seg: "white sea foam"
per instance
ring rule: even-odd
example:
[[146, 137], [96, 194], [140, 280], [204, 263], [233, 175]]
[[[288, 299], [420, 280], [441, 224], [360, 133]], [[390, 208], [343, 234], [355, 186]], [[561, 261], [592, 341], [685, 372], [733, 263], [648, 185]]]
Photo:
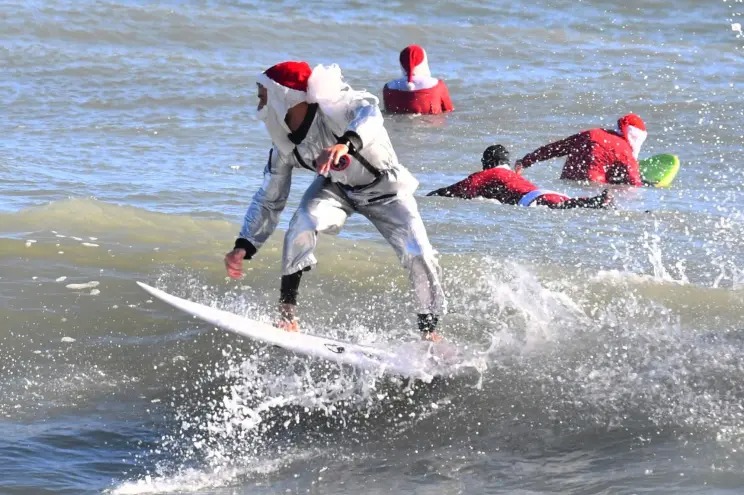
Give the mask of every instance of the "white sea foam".
[[68, 284], [64, 287], [75, 290], [79, 290], [98, 287], [97, 286], [101, 283], [98, 281], [91, 281], [86, 283], [72, 284]]
[[178, 474], [171, 476], [154, 476], [148, 475], [139, 480], [126, 482], [106, 492], [115, 495], [139, 495], [152, 494], [175, 493], [206, 492], [211, 489], [227, 486], [243, 473], [236, 469], [218, 469], [213, 472], [209, 472], [192, 469], [185, 469]]

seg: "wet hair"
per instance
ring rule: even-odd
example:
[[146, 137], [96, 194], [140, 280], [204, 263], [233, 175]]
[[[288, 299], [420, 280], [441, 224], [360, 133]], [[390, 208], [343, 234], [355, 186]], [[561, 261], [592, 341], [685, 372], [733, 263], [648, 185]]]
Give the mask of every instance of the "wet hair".
[[496, 167], [500, 165], [508, 165], [510, 162], [508, 150], [503, 146], [498, 144], [490, 146], [484, 150], [481, 161], [484, 170]]

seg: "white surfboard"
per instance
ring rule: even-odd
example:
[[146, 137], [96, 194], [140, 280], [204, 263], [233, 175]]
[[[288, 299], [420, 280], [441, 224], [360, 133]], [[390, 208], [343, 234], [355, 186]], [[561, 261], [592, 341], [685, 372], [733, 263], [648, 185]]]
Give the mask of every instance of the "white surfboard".
[[399, 376], [427, 381], [442, 373], [441, 358], [433, 347], [441, 345], [424, 342], [413, 342], [396, 345], [395, 351], [372, 346], [355, 344], [303, 333], [287, 332], [265, 323], [175, 296], [141, 282], [136, 282], [139, 286], [156, 298], [195, 317], [221, 328], [251, 339], [280, 347], [298, 354], [320, 358], [366, 370], [383, 372]]

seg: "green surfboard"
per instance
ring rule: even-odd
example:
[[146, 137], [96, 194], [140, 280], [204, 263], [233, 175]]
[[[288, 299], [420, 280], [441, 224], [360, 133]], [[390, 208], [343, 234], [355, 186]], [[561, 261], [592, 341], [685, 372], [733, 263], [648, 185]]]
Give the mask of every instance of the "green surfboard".
[[676, 155], [670, 154], [659, 154], [639, 161], [641, 175], [644, 181], [658, 187], [666, 187], [673, 181], [679, 169], [680, 165], [679, 159]]

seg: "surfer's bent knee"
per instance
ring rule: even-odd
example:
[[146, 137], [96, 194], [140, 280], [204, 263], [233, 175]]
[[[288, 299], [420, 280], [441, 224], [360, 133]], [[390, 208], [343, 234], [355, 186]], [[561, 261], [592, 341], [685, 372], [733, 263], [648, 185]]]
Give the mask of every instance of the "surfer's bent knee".
[[298, 209], [293, 216], [289, 224], [286, 235], [290, 237], [296, 237], [305, 232], [317, 232], [317, 218], [305, 209]]

